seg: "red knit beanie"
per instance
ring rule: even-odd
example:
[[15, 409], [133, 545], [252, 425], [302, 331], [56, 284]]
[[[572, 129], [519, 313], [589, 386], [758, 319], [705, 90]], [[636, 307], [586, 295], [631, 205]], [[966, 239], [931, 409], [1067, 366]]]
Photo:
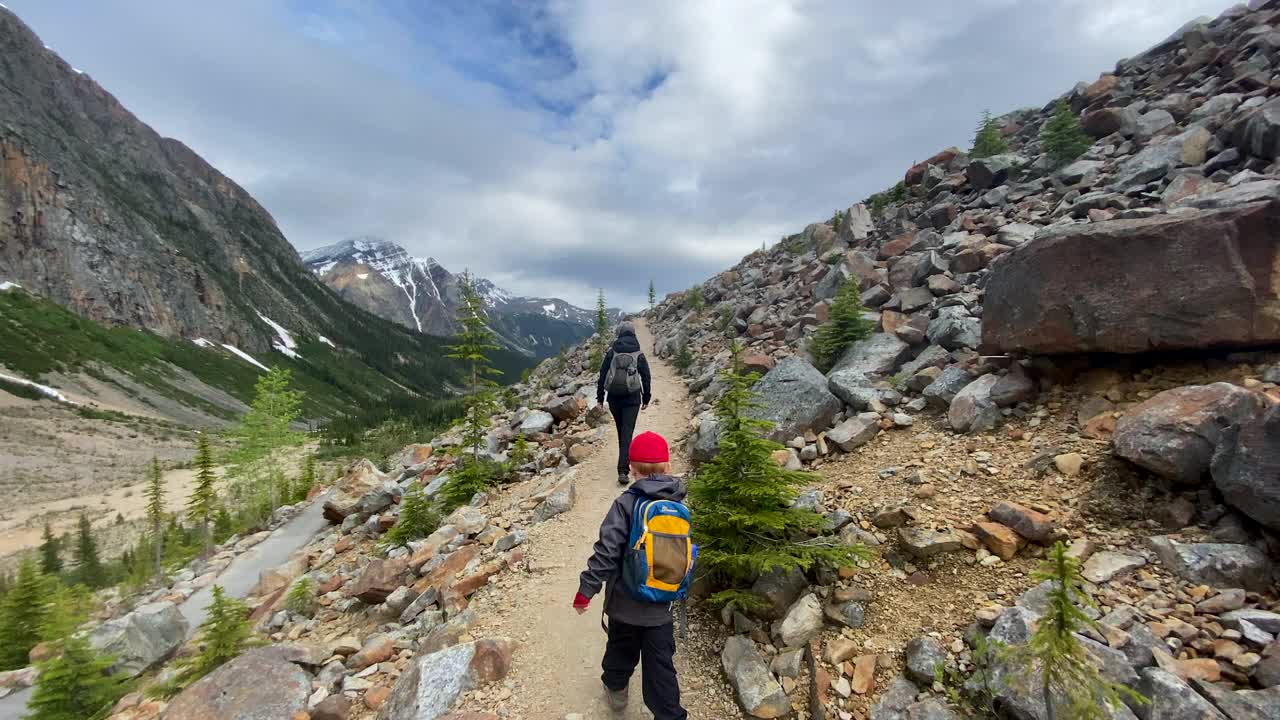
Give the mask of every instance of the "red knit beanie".
[[661, 436], [653, 432], [644, 432], [633, 439], [629, 449], [629, 461], [640, 463], [662, 463], [669, 462], [669, 451], [667, 441]]

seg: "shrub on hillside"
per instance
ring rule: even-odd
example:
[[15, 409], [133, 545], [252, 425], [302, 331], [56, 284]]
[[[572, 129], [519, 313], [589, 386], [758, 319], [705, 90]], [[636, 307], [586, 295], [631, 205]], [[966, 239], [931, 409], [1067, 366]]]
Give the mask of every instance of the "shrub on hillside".
[[988, 157], [1005, 153], [1009, 150], [1008, 144], [1004, 138], [1000, 126], [992, 116], [989, 110], [984, 110], [974, 137], [973, 143], [970, 153], [970, 157], [975, 159]]
[[760, 574], [774, 570], [808, 569], [822, 560], [842, 567], [866, 556], [866, 549], [818, 537], [826, 521], [821, 515], [792, 506], [799, 488], [810, 484], [816, 479], [808, 473], [786, 470], [774, 461], [771, 454], [783, 446], [764, 438], [771, 424], [751, 417], [751, 410], [759, 406], [751, 390], [760, 375], [743, 370], [740, 345], [736, 341], [731, 345], [732, 363], [723, 376], [727, 389], [717, 402], [715, 412], [720, 428], [719, 452], [715, 458], [699, 467], [689, 484], [689, 497], [694, 519], [694, 533], [700, 545], [699, 564], [709, 571], [720, 590], [712, 598], [713, 602], [747, 608], [758, 605], [760, 600], [744, 589]]
[[839, 290], [831, 307], [828, 321], [820, 327], [813, 337], [809, 345], [809, 351], [816, 367], [825, 373], [831, 370], [844, 352], [854, 343], [871, 335], [874, 331], [874, 323], [863, 316], [865, 309], [862, 304], [859, 284], [851, 280], [844, 283]]
[[1074, 161], [1090, 147], [1091, 142], [1081, 125], [1079, 118], [1071, 109], [1065, 100], [1059, 99], [1052, 115], [1041, 130], [1041, 139], [1044, 152], [1052, 169], [1058, 169]]

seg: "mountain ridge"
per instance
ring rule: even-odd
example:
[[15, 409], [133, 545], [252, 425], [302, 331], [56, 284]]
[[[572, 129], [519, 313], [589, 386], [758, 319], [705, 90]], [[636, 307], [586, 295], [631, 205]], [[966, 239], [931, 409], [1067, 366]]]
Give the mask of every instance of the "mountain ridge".
[[[374, 236], [360, 236], [299, 253], [303, 262], [323, 282], [345, 299], [373, 313], [412, 329], [430, 334], [449, 335], [457, 331], [456, 314], [461, 299], [458, 275], [452, 273], [432, 258], [413, 257], [398, 243]], [[476, 289], [491, 313], [491, 324], [503, 347], [536, 358], [549, 357], [591, 335], [594, 330], [595, 311], [577, 307], [561, 299], [517, 296], [482, 278], [475, 278]], [[621, 318], [621, 310], [607, 309], [610, 323]]]

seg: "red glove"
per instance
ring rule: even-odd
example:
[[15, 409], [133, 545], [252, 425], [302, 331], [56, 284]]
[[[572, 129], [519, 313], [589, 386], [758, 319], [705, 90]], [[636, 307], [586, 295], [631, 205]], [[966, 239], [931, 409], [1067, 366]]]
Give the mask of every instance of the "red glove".
[[584, 610], [588, 608], [591, 599], [585, 596], [580, 593], [576, 593], [573, 603], [574, 610]]

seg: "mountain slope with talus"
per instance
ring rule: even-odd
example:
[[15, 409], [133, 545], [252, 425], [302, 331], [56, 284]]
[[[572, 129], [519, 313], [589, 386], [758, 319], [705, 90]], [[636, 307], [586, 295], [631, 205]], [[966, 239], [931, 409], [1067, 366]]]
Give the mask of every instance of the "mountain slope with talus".
[[[347, 300], [379, 316], [424, 333], [446, 335], [457, 332], [456, 313], [461, 303], [460, 278], [430, 258], [415, 258], [396, 243], [373, 237], [360, 237], [302, 253], [302, 260], [325, 284]], [[476, 278], [476, 288], [490, 311], [490, 323], [504, 348], [540, 359], [551, 356], [591, 335], [594, 329], [595, 313], [557, 298], [537, 298], [516, 296], [483, 278]], [[611, 322], [620, 316], [620, 311], [608, 310]]]
[[[75, 69], [52, 51], [12, 12], [0, 8], [0, 244], [0, 281], [19, 284], [29, 294], [57, 304], [99, 326], [137, 329], [168, 342], [200, 342], [212, 354], [241, 353], [274, 362], [300, 363], [299, 371], [334, 389], [353, 380], [345, 365], [381, 380], [360, 383], [368, 392], [334, 395], [368, 405], [395, 393], [428, 396], [446, 394], [457, 374], [457, 365], [446, 357], [446, 339], [410, 331], [343, 300], [308, 271], [267, 210], [243, 189], [179, 141], [160, 136], [87, 75]], [[530, 362], [522, 353], [498, 352], [494, 362], [513, 377]], [[12, 335], [30, 335], [30, 317], [14, 312], [4, 318]], [[0, 366], [24, 365], [13, 346], [0, 349]], [[53, 354], [46, 360], [55, 364], [68, 359]], [[48, 353], [65, 351], [46, 343]]]

